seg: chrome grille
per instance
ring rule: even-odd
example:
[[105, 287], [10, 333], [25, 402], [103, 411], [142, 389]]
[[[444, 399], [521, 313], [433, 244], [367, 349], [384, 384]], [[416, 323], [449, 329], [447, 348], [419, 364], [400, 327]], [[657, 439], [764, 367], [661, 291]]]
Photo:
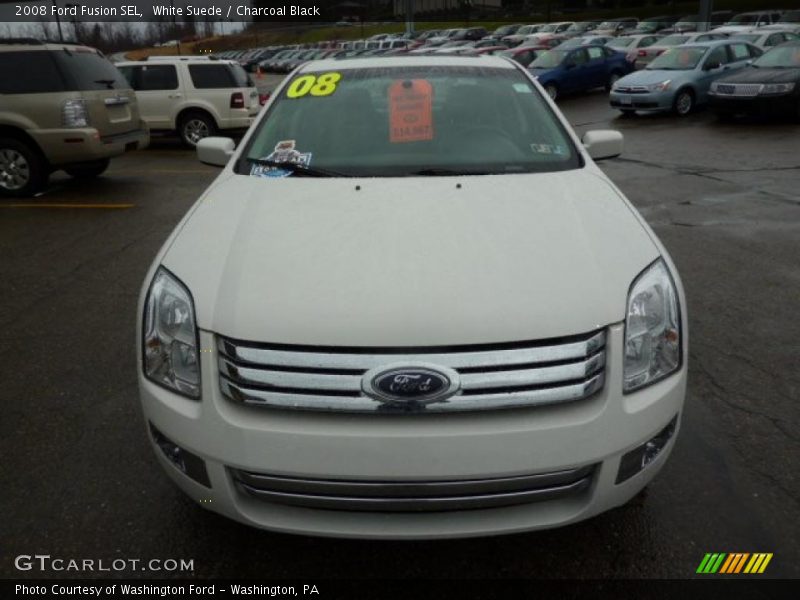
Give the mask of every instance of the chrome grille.
[[644, 94], [650, 91], [646, 86], [619, 86], [614, 89], [615, 92], [631, 94]]
[[[228, 399], [247, 405], [285, 409], [360, 412], [409, 412], [413, 409], [431, 413], [524, 407], [576, 401], [589, 397], [603, 387], [604, 377], [606, 334], [603, 330], [569, 338], [542, 342], [476, 347], [420, 350], [386, 349], [290, 347], [237, 341], [218, 337], [220, 389]], [[458, 392], [444, 400], [423, 407], [409, 404], [403, 407], [383, 403], [362, 392], [364, 374], [372, 369], [400, 364], [420, 365], [453, 369], [461, 380]]]
[[228, 469], [236, 485], [244, 493], [265, 501], [317, 509], [384, 512], [441, 511], [495, 508], [568, 497], [582, 492], [590, 486], [596, 465], [541, 474], [477, 480], [401, 481], [353, 481], [322, 479], [303, 479], [255, 473], [234, 469]]
[[730, 84], [726, 83], [716, 85], [716, 93], [720, 95], [726, 95], [742, 97], [755, 97], [760, 93], [763, 86], [762, 84]]

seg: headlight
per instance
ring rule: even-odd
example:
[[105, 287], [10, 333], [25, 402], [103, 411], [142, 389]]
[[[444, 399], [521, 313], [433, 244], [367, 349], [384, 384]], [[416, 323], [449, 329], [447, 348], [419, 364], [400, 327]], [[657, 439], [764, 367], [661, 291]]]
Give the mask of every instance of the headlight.
[[794, 90], [795, 84], [794, 82], [790, 83], [786, 83], [764, 84], [759, 94], [765, 95], [774, 94], [784, 94], [792, 92]]
[[627, 393], [658, 381], [678, 369], [681, 363], [681, 318], [677, 290], [666, 265], [660, 258], [638, 276], [631, 287], [628, 297], [625, 336], [624, 382], [623, 391]]
[[193, 301], [189, 292], [181, 282], [165, 269], [160, 267], [153, 278], [145, 303], [143, 329], [143, 364], [146, 377], [159, 384], [191, 398], [200, 398], [200, 379], [198, 339]]
[[672, 80], [667, 80], [665, 81], [653, 84], [647, 86], [648, 91], [664, 91], [669, 89]]

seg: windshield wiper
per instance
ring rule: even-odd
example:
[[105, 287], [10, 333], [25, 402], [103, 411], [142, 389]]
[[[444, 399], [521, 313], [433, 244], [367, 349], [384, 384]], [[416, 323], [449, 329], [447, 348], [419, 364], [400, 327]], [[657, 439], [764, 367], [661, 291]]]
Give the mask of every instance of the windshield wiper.
[[407, 176], [451, 176], [474, 175], [482, 175], [493, 174], [489, 172], [481, 171], [463, 170], [443, 168], [426, 168], [420, 170], [408, 173]]
[[302, 164], [290, 162], [282, 162], [264, 159], [246, 158], [250, 163], [287, 170], [296, 176], [319, 177], [350, 177], [350, 175], [331, 170], [318, 168], [313, 168]]

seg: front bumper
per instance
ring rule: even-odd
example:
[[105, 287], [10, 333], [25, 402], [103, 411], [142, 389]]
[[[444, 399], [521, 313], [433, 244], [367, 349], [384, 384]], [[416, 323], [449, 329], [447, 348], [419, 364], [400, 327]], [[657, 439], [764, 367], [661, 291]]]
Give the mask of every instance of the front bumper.
[[709, 106], [716, 112], [724, 114], [739, 114], [743, 113], [766, 116], [777, 115], [794, 116], [800, 114], [800, 93], [766, 96], [742, 97], [734, 97], [709, 93]]
[[[156, 455], [170, 477], [201, 506], [247, 524], [271, 530], [338, 537], [415, 538], [479, 536], [555, 527], [583, 520], [626, 502], [643, 488], [662, 467], [674, 444], [674, 437], [647, 467], [622, 483], [616, 483], [622, 455], [660, 433], [682, 410], [686, 383], [686, 368], [658, 383], [630, 395], [621, 394], [623, 325], [608, 328], [606, 386], [592, 397], [575, 403], [526, 409], [439, 415], [329, 414], [262, 409], [235, 404], [223, 397], [219, 389], [215, 337], [201, 331], [203, 399], [199, 403], [179, 396], [146, 380], [139, 372], [140, 395], [151, 441], [153, 429], [204, 461], [208, 487], [181, 473], [155, 444]], [[379, 481], [419, 488], [422, 483], [481, 486], [502, 479], [529, 479], [539, 475], [550, 484], [571, 485], [572, 479], [554, 482], [552, 474], [565, 471], [587, 480], [565, 494], [558, 494], [508, 506], [476, 506], [444, 511], [340, 510], [334, 505], [302, 506], [247, 492], [237, 480], [248, 479], [243, 473], [267, 474], [272, 483], [283, 478], [295, 483], [322, 482], [325, 486], [340, 481], [360, 487]], [[246, 481], [258, 488], [258, 477]]]
[[72, 129], [40, 130], [28, 132], [42, 149], [50, 164], [55, 167], [104, 159], [121, 155], [128, 151], [145, 149], [149, 144], [150, 137], [149, 131], [142, 121], [142, 127], [121, 134], [102, 136], [98, 130], [92, 128]]
[[664, 92], [630, 93], [625, 93], [612, 90], [609, 95], [610, 106], [622, 110], [663, 111], [672, 109], [673, 101], [673, 94]]

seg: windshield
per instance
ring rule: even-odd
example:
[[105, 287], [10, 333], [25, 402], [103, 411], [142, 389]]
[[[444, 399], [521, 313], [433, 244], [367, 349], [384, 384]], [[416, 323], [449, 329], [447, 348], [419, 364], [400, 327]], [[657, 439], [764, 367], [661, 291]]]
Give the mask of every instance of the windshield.
[[655, 45], [662, 46], [674, 46], [682, 44], [689, 40], [689, 36], [675, 35], [671, 35], [663, 38], [657, 41]]
[[795, 44], [778, 46], [769, 51], [754, 61], [753, 65], [762, 68], [800, 68], [800, 45]]
[[646, 68], [649, 70], [691, 70], [695, 68], [709, 49], [705, 47], [677, 47], [666, 51], [651, 62]]
[[781, 23], [800, 23], [800, 11], [794, 10], [796, 11], [788, 11], [782, 15], [778, 22]]
[[542, 33], [554, 32], [557, 28], [557, 24], [549, 24], [544, 26], [539, 29], [539, 32]]
[[660, 22], [654, 22], [644, 21], [646, 22], [641, 22], [636, 26], [636, 30], [642, 31], [649, 32], [655, 31], [659, 26]]
[[598, 28], [599, 29], [603, 30], [608, 29], [616, 29], [616, 28], [619, 24], [619, 22], [613, 21], [608, 21], [600, 24]]
[[532, 68], [554, 68], [561, 64], [568, 52], [557, 50], [544, 51], [535, 61], [533, 61], [530, 66]]
[[630, 46], [635, 40], [635, 38], [629, 37], [620, 37], [610, 40], [606, 45], [610, 47], [617, 48], [622, 48]]
[[727, 23], [727, 25], [743, 25], [752, 23], [756, 23], [758, 20], [758, 15], [746, 14], [741, 14], [736, 16]]
[[760, 35], [758, 34], [739, 34], [732, 37], [733, 39], [750, 42], [755, 42], [759, 39]]
[[527, 77], [517, 69], [456, 66], [402, 66], [349, 69], [299, 74], [283, 88], [253, 135], [236, 172], [261, 177], [283, 177], [289, 175], [338, 175], [364, 177], [425, 175], [498, 174], [558, 171], [580, 167], [580, 158], [565, 130]]

